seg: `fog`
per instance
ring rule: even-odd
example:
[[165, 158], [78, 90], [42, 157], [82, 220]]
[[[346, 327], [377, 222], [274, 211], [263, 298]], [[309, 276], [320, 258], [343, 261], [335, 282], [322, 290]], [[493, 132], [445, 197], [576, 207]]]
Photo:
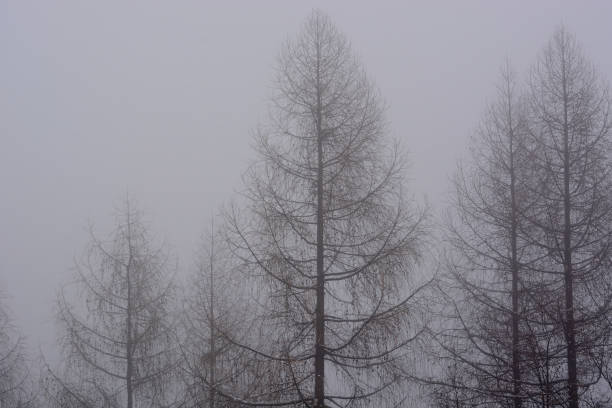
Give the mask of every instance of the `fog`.
[[444, 210], [450, 177], [495, 87], [500, 67], [508, 56], [519, 73], [525, 72], [556, 27], [563, 24], [573, 33], [603, 76], [612, 77], [612, 55], [610, 51], [612, 3], [606, 1], [578, 2], [489, 2], [296, 2], [274, 1], [250, 2], [68, 2], [2, 1], [0, 7], [0, 286], [20, 331], [25, 335], [31, 353], [55, 349], [54, 302], [59, 288], [70, 278], [75, 260], [87, 244], [89, 224], [102, 234], [111, 227], [113, 210], [128, 194], [144, 211], [155, 235], [169, 244], [183, 275], [191, 270], [200, 235], [207, 228], [211, 216], [241, 188], [241, 175], [255, 156], [251, 148], [252, 130], [265, 119], [276, 57], [285, 39], [296, 34], [313, 7], [325, 11], [346, 36], [386, 101], [390, 133], [409, 150], [411, 165], [410, 179], [415, 197], [428, 200], [439, 214]]

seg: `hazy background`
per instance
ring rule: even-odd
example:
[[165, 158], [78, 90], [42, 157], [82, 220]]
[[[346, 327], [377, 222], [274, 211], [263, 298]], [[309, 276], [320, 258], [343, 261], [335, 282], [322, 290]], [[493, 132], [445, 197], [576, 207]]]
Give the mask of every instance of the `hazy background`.
[[276, 57], [285, 39], [294, 36], [313, 8], [321, 8], [350, 39], [357, 54], [386, 99], [391, 132], [410, 152], [412, 186], [417, 197], [426, 197], [438, 211], [443, 209], [449, 178], [496, 85], [500, 66], [508, 55], [519, 72], [524, 72], [561, 22], [575, 34], [589, 57], [608, 80], [612, 77], [612, 1], [530, 1], [364, 2], [346, 1], [324, 2], [256, 1], [231, 2], [179, 1], [0, 1], [0, 287], [15, 318], [15, 324], [27, 337], [30, 350], [53, 349], [56, 335], [52, 312], [57, 289], [70, 278], [74, 262], [88, 242], [87, 229], [90, 222], [103, 235], [112, 225], [114, 208], [129, 194], [145, 212], [153, 233], [172, 247], [183, 275], [193, 268], [193, 255], [212, 214], [240, 188], [240, 175], [255, 156], [251, 150], [251, 130], [264, 119]]

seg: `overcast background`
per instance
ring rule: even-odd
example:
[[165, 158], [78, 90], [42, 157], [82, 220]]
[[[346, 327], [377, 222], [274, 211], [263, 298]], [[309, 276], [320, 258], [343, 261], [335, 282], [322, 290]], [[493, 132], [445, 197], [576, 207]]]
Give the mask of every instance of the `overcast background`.
[[612, 1], [531, 1], [365, 2], [245, 1], [241, 2], [169, 1], [0, 1], [0, 288], [31, 351], [54, 349], [56, 335], [52, 311], [58, 288], [70, 278], [74, 262], [88, 242], [87, 229], [90, 222], [102, 235], [113, 225], [113, 209], [129, 194], [145, 212], [153, 233], [168, 243], [178, 259], [181, 275], [191, 271], [200, 234], [207, 228], [211, 215], [240, 188], [240, 176], [254, 156], [250, 148], [252, 129], [264, 119], [276, 57], [285, 39], [295, 35], [313, 8], [324, 10], [348, 38], [387, 102], [391, 133], [409, 150], [412, 166], [410, 177], [414, 193], [441, 211], [457, 158], [465, 151], [469, 137], [494, 91], [500, 65], [508, 55], [519, 73], [525, 72], [558, 25], [563, 24], [576, 35], [585, 52], [607, 79], [612, 78]]

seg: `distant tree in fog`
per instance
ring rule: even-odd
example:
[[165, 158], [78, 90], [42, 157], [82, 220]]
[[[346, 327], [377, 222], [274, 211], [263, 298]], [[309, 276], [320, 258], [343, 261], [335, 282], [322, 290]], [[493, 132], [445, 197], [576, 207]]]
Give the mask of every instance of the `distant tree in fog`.
[[63, 289], [58, 300], [58, 317], [62, 338], [64, 365], [62, 370], [50, 372], [46, 382], [47, 393], [57, 406], [94, 407], [123, 407], [130, 408], [172, 406], [172, 371], [176, 368], [177, 352], [170, 310], [174, 290], [173, 271], [163, 248], [155, 248], [139, 213], [127, 202], [118, 215], [116, 227], [109, 241], [102, 241], [92, 233], [89, 247], [81, 262], [76, 265], [76, 280]]
[[202, 241], [197, 260], [196, 271], [189, 278], [185, 293], [182, 338], [182, 372], [187, 386], [185, 406], [222, 408], [242, 406], [240, 402], [216, 392], [217, 388], [234, 390], [234, 393], [246, 396], [269, 392], [267, 388], [268, 380], [274, 376], [266, 367], [270, 368], [269, 362], [253, 356], [229, 340], [248, 338], [251, 343], [258, 337], [257, 331], [250, 330], [255, 326], [249, 318], [249, 305], [253, 303], [250, 293], [249, 282], [238, 272], [223, 235], [212, 228]]
[[440, 284], [445, 319], [441, 323], [441, 330], [435, 337], [440, 347], [440, 356], [449, 363], [449, 377], [441, 380], [438, 402], [448, 397], [465, 407], [475, 403], [490, 405], [521, 407], [529, 391], [524, 381], [525, 320], [528, 307], [522, 276], [529, 272], [526, 268], [534, 255], [525, 236], [528, 231], [525, 225], [524, 214], [532, 202], [525, 184], [529, 176], [529, 152], [526, 145], [525, 112], [516, 78], [507, 63], [502, 72], [495, 100], [489, 106], [470, 147], [470, 157], [460, 167], [454, 179], [453, 203], [450, 213], [447, 237], [450, 247], [446, 273]]
[[18, 333], [12, 323], [9, 313], [0, 296], [0, 407], [5, 408], [20, 407], [24, 408], [30, 406], [34, 403], [34, 397], [30, 386], [28, 364], [26, 360], [23, 344], [23, 339]]

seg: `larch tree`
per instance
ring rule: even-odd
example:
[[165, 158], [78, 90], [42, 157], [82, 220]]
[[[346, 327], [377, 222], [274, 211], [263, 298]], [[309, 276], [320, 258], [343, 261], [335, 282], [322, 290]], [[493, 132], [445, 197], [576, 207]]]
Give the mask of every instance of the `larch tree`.
[[108, 241], [101, 241], [92, 232], [90, 245], [82, 260], [76, 264], [76, 280], [62, 290], [58, 302], [58, 312], [65, 363], [62, 371], [50, 372], [47, 383], [50, 398], [59, 406], [136, 408], [143, 407], [170, 406], [173, 401], [171, 375], [177, 360], [176, 340], [170, 311], [174, 288], [172, 268], [163, 247], [154, 247], [141, 215], [127, 204], [118, 214], [116, 228]]
[[183, 357], [182, 370], [187, 386], [186, 406], [218, 408], [240, 406], [241, 403], [216, 392], [217, 388], [229, 388], [245, 396], [263, 392], [262, 388], [267, 386], [267, 379], [270, 375], [260, 360], [249, 355], [247, 351], [228, 341], [228, 337], [235, 339], [256, 336], [256, 332], [251, 331], [254, 322], [248, 320], [250, 299], [248, 285], [244, 285], [233, 258], [221, 233], [211, 228], [210, 233], [204, 236], [198, 252], [196, 270], [189, 279], [184, 301], [182, 353]]
[[507, 62], [503, 69], [495, 100], [490, 104], [471, 144], [469, 157], [459, 168], [454, 180], [454, 188], [446, 238], [449, 245], [448, 264], [439, 285], [443, 306], [443, 318], [438, 333], [434, 335], [442, 361], [447, 361], [451, 377], [438, 381], [438, 402], [446, 396], [465, 407], [474, 404], [521, 407], [528, 393], [524, 374], [524, 322], [528, 306], [524, 297], [525, 288], [521, 277], [534, 254], [526, 237], [524, 214], [532, 203], [525, 184], [530, 175], [528, 169], [529, 152], [526, 147], [526, 128], [521, 92], [510, 66]]
[[235, 256], [244, 262], [243, 267], [255, 283], [262, 297], [257, 314], [261, 332], [269, 338], [264, 345], [239, 344], [254, 355], [278, 364], [281, 384], [273, 385], [274, 399], [265, 393], [242, 402], [254, 405], [298, 405], [316, 407], [398, 403], [404, 395], [405, 360], [412, 356], [411, 343], [422, 330], [417, 312], [419, 292], [427, 284], [412, 282], [410, 278], [421, 253], [421, 245], [426, 233], [425, 212], [408, 199], [405, 183], [405, 160], [397, 144], [388, 139], [383, 105], [379, 95], [350, 48], [348, 41], [322, 12], [314, 11], [299, 36], [286, 44], [279, 57], [269, 123], [259, 128], [255, 141], [259, 159], [245, 175], [245, 208], [231, 207], [226, 214], [230, 228], [228, 235]]
[[[557, 401], [573, 408], [578, 408], [581, 394], [600, 378], [599, 362], [607, 344], [610, 330], [609, 319], [612, 303], [612, 270], [609, 265], [612, 224], [612, 178], [610, 160], [610, 103], [608, 87], [585, 57], [573, 36], [562, 28], [557, 30], [533, 67], [530, 78], [529, 124], [533, 155], [534, 183], [532, 191], [538, 194], [537, 204], [530, 216], [530, 222], [538, 232], [534, 237], [533, 244], [538, 245], [545, 254], [535, 269], [552, 295], [534, 299], [561, 344], [549, 357], [554, 364], [564, 366], [562, 388], [566, 395]], [[554, 395], [561, 395], [558, 389]]]
[[[185, 339], [183, 349], [188, 387], [188, 393], [195, 406], [212, 408], [226, 405], [222, 402], [215, 404], [218, 398], [215, 394], [215, 388], [219, 377], [225, 377], [226, 373], [219, 373], [220, 360], [227, 355], [228, 350], [226, 344], [222, 344], [224, 338], [218, 334], [217, 327], [226, 324], [228, 318], [226, 314], [230, 312], [225, 303], [231, 298], [224, 288], [227, 283], [224, 275], [225, 267], [220, 261], [224, 255], [215, 246], [215, 233], [212, 229], [206, 240], [202, 245], [198, 254], [197, 271], [191, 279], [187, 295], [185, 311]], [[226, 378], [222, 378], [220, 382], [227, 382]], [[224, 327], [224, 332], [230, 330]]]
[[[3, 302], [0, 302], [0, 407], [12, 408], [13, 407], [27, 407], [34, 403], [34, 397], [31, 392], [29, 381], [29, 375], [28, 364], [24, 349], [23, 339], [18, 333], [12, 323], [9, 312]], [[0, 301], [3, 300], [0, 294]]]

